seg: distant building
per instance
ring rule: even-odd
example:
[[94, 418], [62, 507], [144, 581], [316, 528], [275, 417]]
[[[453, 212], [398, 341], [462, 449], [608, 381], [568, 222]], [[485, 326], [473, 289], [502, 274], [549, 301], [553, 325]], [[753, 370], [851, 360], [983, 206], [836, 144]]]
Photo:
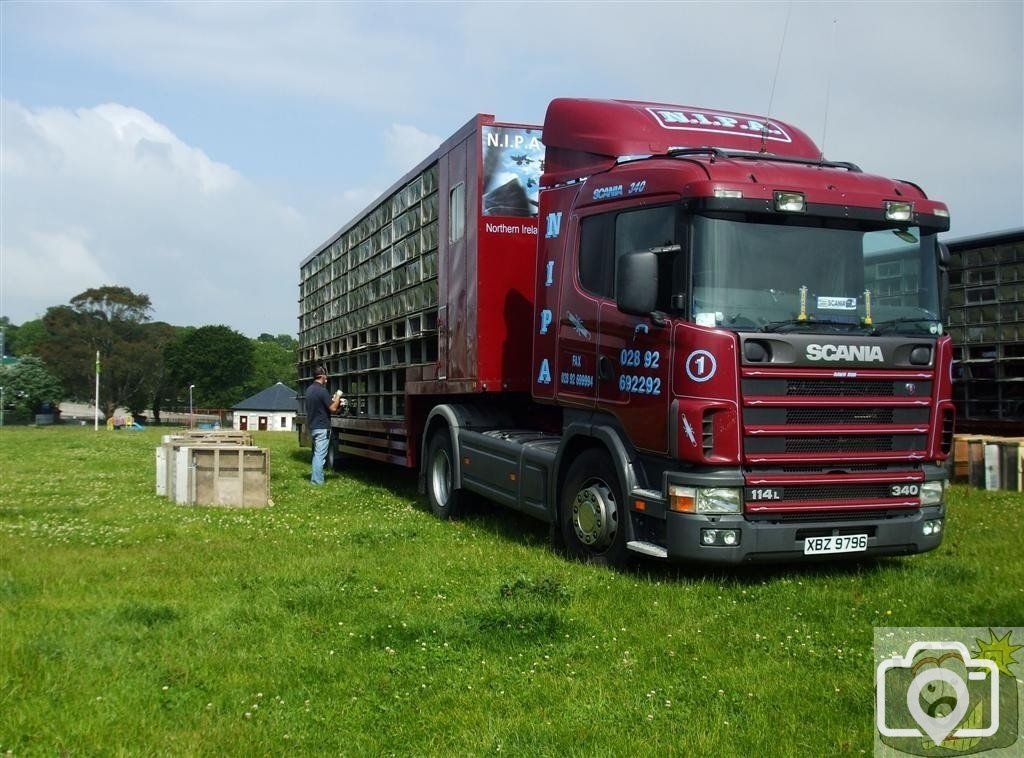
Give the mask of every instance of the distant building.
[[235, 430], [292, 431], [297, 410], [297, 395], [296, 391], [279, 382], [274, 385], [248, 398], [233, 406], [233, 426]]
[[951, 255], [948, 327], [954, 343], [954, 398], [957, 408], [957, 431], [1016, 435], [1024, 435], [1024, 228], [975, 236], [947, 242]]

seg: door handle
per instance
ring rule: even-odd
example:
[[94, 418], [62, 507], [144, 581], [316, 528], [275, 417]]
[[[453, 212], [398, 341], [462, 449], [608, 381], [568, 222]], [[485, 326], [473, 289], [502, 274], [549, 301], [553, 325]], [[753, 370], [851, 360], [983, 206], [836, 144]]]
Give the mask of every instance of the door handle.
[[613, 370], [611, 362], [606, 356], [601, 355], [598, 360], [598, 378], [604, 382], [613, 378]]

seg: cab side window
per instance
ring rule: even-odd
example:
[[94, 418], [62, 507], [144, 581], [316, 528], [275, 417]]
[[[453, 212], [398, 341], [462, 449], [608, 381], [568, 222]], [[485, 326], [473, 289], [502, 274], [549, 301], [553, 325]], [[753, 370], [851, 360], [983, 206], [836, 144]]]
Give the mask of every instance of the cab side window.
[[[614, 299], [615, 266], [618, 259], [626, 253], [654, 248], [669, 248], [679, 243], [678, 207], [674, 206], [659, 206], [600, 214], [581, 219], [579, 266], [580, 281], [585, 290], [600, 297]], [[675, 310], [673, 296], [686, 292], [684, 257], [681, 252], [667, 251], [659, 254], [659, 283], [658, 308], [667, 311]]]
[[578, 269], [581, 284], [586, 291], [602, 297], [612, 297], [614, 289], [613, 251], [612, 245], [615, 214], [602, 214], [581, 219]]

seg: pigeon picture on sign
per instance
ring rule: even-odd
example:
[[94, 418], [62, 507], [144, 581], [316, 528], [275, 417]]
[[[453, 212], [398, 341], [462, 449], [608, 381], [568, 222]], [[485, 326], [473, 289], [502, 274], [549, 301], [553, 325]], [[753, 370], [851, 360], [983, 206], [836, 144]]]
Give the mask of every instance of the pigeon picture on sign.
[[541, 129], [535, 128], [484, 126], [483, 131], [483, 166], [482, 207], [484, 216], [536, 217], [538, 212], [540, 178], [544, 163], [544, 147], [541, 141]]

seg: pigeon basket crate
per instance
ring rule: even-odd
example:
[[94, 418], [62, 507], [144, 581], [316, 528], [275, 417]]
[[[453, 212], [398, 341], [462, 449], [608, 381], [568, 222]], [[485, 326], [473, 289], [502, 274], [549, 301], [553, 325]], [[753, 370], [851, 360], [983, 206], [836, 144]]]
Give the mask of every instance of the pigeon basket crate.
[[179, 448], [176, 469], [175, 501], [180, 504], [211, 505], [242, 507], [261, 507], [269, 504], [269, 451], [258, 447], [225, 447], [193, 446]]
[[182, 447], [203, 446], [253, 446], [252, 433], [246, 432], [203, 434], [192, 431], [185, 434], [166, 435], [162, 436], [162, 444], [155, 449], [156, 474], [156, 494], [169, 497], [177, 501], [176, 491], [178, 452]]

